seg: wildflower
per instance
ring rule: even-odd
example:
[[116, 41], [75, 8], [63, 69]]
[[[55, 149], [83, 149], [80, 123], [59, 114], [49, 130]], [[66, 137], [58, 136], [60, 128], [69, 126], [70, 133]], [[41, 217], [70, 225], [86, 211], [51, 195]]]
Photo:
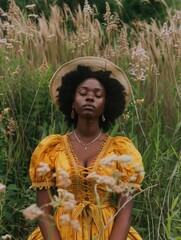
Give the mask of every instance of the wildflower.
[[9, 15], [6, 13], [2, 13], [1, 16], [3, 17], [7, 17]]
[[108, 23], [107, 30], [108, 34], [112, 31], [119, 29], [118, 28], [117, 24], [113, 22], [112, 21], [109, 25]]
[[62, 225], [67, 223], [70, 222], [70, 215], [68, 214], [64, 214], [60, 216], [60, 222]]
[[41, 176], [49, 172], [50, 170], [50, 169], [47, 163], [42, 162], [41, 161], [39, 165], [41, 166], [38, 168], [37, 169], [38, 175]]
[[164, 23], [162, 29], [160, 31], [160, 36], [162, 40], [168, 43], [170, 43], [175, 32], [174, 24], [173, 26], [172, 24], [169, 28], [167, 24], [168, 23]]
[[78, 220], [71, 220], [70, 223], [73, 229], [74, 229], [79, 232], [81, 231], [81, 228], [79, 224]]
[[24, 7], [30, 10], [34, 10], [34, 9], [36, 6], [36, 4], [31, 4], [27, 5]]
[[6, 43], [6, 48], [10, 49], [14, 48], [13, 47], [12, 43]]
[[140, 172], [144, 171], [143, 167], [139, 165], [135, 165], [134, 168], [135, 168], [135, 172]]
[[111, 186], [115, 185], [116, 182], [114, 178], [113, 177], [105, 176], [99, 176], [97, 179], [97, 183], [101, 184], [105, 184], [106, 185]]
[[111, 16], [111, 12], [110, 7], [108, 2], [106, 2], [106, 13], [103, 15], [104, 19], [104, 20], [108, 22]]
[[129, 44], [127, 40], [127, 34], [125, 29], [123, 28], [122, 27], [120, 34], [119, 43], [120, 41], [121, 49], [121, 55], [125, 55], [129, 53]]
[[33, 220], [37, 218], [42, 215], [43, 215], [44, 212], [35, 204], [33, 204], [31, 205], [25, 209], [23, 210], [23, 214], [25, 218], [25, 219], [29, 220]]
[[0, 183], [0, 193], [5, 192], [6, 188], [6, 186], [4, 184]]
[[101, 160], [100, 163], [103, 165], [108, 166], [112, 166], [113, 163], [117, 157], [116, 155], [112, 155], [108, 157]]
[[38, 70], [39, 70], [40, 74], [42, 74], [46, 72], [48, 68], [47, 59], [45, 58], [44, 57], [42, 65], [40, 66]]
[[10, 108], [4, 108], [2, 112], [4, 115], [8, 115], [10, 111]]
[[156, 64], [152, 64], [151, 67], [151, 72], [156, 76], [160, 75], [160, 74], [157, 68]]
[[135, 181], [137, 178], [137, 174], [133, 174], [135, 175], [131, 176], [129, 180], [131, 181], [129, 182], [135, 182]]
[[38, 18], [39, 16], [35, 14], [29, 14], [28, 17], [31, 18]]
[[112, 155], [108, 157], [101, 160], [100, 163], [106, 166], [112, 166], [113, 162], [124, 163], [129, 163], [133, 161], [132, 157], [128, 155], [124, 155], [125, 154], [121, 155]]
[[81, 229], [80, 225], [79, 224], [78, 220], [72, 220], [70, 219], [70, 215], [68, 214], [63, 214], [60, 218], [60, 222], [62, 225], [67, 223], [71, 223], [70, 224], [74, 230], [75, 229], [76, 231], [80, 231]]
[[97, 172], [93, 172], [89, 174], [88, 174], [86, 178], [89, 179], [96, 179], [100, 176], [95, 173]]
[[56, 37], [56, 35], [55, 34], [51, 34], [47, 36], [47, 41], [51, 41], [52, 40], [53, 41]]
[[22, 49], [20, 45], [20, 48], [18, 50], [19, 53], [23, 53], [24, 52], [23, 47]]
[[175, 11], [175, 14], [172, 18], [173, 21], [181, 21], [181, 11]]
[[136, 166], [133, 168], [135, 168], [135, 172], [141, 177], [144, 177], [145, 174], [143, 166], [138, 165], [134, 165]]
[[9, 60], [9, 59], [6, 55], [5, 60], [7, 63]]
[[122, 5], [121, 0], [116, 0], [116, 4], [120, 7], [123, 8], [123, 3]]
[[141, 61], [144, 61], [150, 58], [148, 57], [146, 52], [142, 47], [142, 45], [140, 41], [137, 46], [132, 49], [132, 54], [131, 58], [135, 60], [138, 59]]
[[70, 186], [71, 185], [71, 181], [69, 177], [69, 174], [67, 172], [60, 168], [58, 168], [57, 171], [58, 183], [59, 181], [58, 185], [61, 187], [65, 187], [65, 188]]
[[142, 104], [144, 101], [144, 99], [137, 99], [136, 102], [138, 104]]
[[94, 172], [92, 173], [91, 173], [85, 178], [89, 179], [93, 179], [99, 184], [103, 184], [111, 186], [115, 184], [115, 179], [113, 177], [107, 176], [101, 176], [97, 174]]
[[10, 135], [14, 135], [15, 130], [16, 126], [16, 123], [14, 119], [12, 118], [11, 117], [8, 121], [8, 126], [7, 127], [8, 131], [7, 129], [6, 134]]
[[65, 210], [72, 210], [75, 206], [76, 203], [74, 194], [71, 193], [65, 190], [59, 189], [58, 190], [58, 194], [61, 199], [62, 197], [62, 206], [64, 206]]
[[132, 62], [130, 64], [130, 68], [129, 72], [131, 76], [132, 74], [132, 79], [135, 81], [145, 81], [147, 76], [148, 67], [148, 63], [149, 57], [148, 57], [146, 52], [142, 47], [141, 43], [139, 41], [138, 45], [131, 50], [131, 56]]
[[52, 199], [51, 205], [54, 207], [56, 207], [63, 206], [65, 210], [71, 210], [75, 207], [76, 203], [74, 194], [71, 193], [66, 190], [62, 189], [59, 188], [57, 191], [58, 192], [58, 196], [54, 195]]
[[145, 173], [146, 172], [143, 171], [139, 172], [139, 176], [142, 177], [146, 176], [145, 175]]
[[0, 44], [7, 44], [7, 39], [5, 38], [1, 39], [0, 40]]
[[7, 239], [11, 239], [13, 237], [11, 235], [7, 234], [6, 234], [3, 236], [2, 237], [3, 240]]
[[122, 163], [131, 163], [133, 160], [133, 158], [129, 155], [124, 154], [117, 157], [117, 162]]
[[92, 15], [93, 12], [91, 7], [88, 1], [89, 0], [85, 0], [85, 2], [83, 10], [84, 15], [87, 16]]
[[121, 193], [125, 191], [125, 190], [124, 186], [120, 185], [114, 185], [114, 187], [113, 185], [111, 189], [108, 190], [112, 192]]

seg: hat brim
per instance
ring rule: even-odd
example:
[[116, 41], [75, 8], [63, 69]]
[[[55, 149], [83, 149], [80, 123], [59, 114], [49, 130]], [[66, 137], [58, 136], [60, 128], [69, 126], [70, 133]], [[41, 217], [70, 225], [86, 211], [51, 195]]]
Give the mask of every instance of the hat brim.
[[92, 71], [98, 71], [100, 70], [111, 71], [111, 73], [110, 77], [111, 77], [119, 81], [123, 86], [125, 90], [126, 96], [126, 104], [124, 105], [127, 105], [130, 99], [131, 93], [131, 87], [129, 81], [126, 76], [122, 69], [117, 66], [113, 63], [106, 59], [98, 57], [90, 56], [86, 56], [88, 57], [82, 57], [76, 58], [60, 66], [54, 74], [52, 78], [51, 79], [49, 87], [51, 99], [57, 105], [58, 105], [57, 100], [57, 88], [61, 86], [62, 82], [62, 77], [66, 75], [68, 73], [72, 71], [76, 70], [78, 65], [90, 67]]

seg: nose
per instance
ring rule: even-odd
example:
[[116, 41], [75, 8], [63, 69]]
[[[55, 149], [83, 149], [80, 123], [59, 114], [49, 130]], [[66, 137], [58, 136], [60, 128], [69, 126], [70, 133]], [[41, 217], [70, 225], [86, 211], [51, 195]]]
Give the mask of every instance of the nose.
[[87, 95], [86, 100], [89, 101], [94, 101], [94, 93], [92, 92], [88, 92]]

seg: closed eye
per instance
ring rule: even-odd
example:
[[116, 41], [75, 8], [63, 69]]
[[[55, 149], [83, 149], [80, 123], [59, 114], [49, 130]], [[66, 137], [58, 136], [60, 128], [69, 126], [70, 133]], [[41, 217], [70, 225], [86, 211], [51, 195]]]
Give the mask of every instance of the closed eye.
[[86, 90], [82, 90], [78, 93], [82, 96], [84, 96], [88, 93], [87, 92]]
[[103, 92], [101, 90], [97, 90], [96, 92], [95, 90], [95, 96], [99, 98], [101, 98], [103, 96]]

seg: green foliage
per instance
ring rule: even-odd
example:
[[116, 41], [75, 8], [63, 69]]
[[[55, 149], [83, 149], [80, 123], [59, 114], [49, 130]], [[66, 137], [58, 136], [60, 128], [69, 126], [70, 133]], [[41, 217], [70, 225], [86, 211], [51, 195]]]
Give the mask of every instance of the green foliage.
[[[167, 14], [167, 7], [171, 7], [179, 9], [180, 5], [179, 1], [165, 1], [165, 2], [153, 0], [147, 1], [134, 0], [130, 1], [125, 0], [120, 2], [116, 1], [107, 0], [110, 6], [112, 12], [117, 12], [123, 21], [130, 24], [132, 21], [145, 20], [149, 22], [153, 19], [164, 22]], [[72, 12], [76, 10], [79, 3], [83, 9], [84, 4], [84, 0], [71, 1], [69, 0], [39, 0], [41, 1], [35, 0], [15, 0], [16, 3], [23, 11], [27, 5], [36, 4], [36, 10], [32, 12], [39, 15], [43, 12], [46, 17], [49, 17], [50, 13], [50, 5], [54, 5], [56, 4], [62, 7], [64, 3], [68, 4], [72, 10]], [[96, 5], [99, 13], [98, 17], [99, 21], [103, 22], [103, 15], [106, 11], [105, 1], [103, 0], [95, 1], [97, 0], [90, 0], [88, 1], [91, 6]], [[8, 8], [8, 0], [1, 0], [0, 7], [7, 12]], [[28, 14], [32, 13], [30, 10], [25, 9]]]

